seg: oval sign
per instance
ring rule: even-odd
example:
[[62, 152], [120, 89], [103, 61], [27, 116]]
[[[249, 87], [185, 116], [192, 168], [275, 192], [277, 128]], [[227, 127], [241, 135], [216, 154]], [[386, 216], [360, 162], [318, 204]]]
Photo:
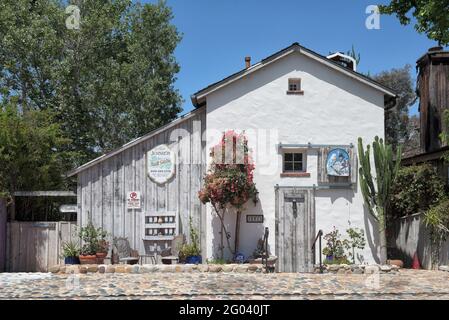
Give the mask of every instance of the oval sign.
[[174, 152], [169, 149], [167, 145], [163, 144], [156, 147], [151, 150], [147, 152], [147, 164], [148, 174], [150, 178], [157, 183], [161, 184], [166, 183], [169, 179], [173, 177], [175, 172], [175, 156]]
[[349, 156], [348, 152], [341, 148], [337, 148], [330, 151], [327, 157], [326, 166], [327, 174], [331, 176], [349, 176], [350, 172], [350, 167]]

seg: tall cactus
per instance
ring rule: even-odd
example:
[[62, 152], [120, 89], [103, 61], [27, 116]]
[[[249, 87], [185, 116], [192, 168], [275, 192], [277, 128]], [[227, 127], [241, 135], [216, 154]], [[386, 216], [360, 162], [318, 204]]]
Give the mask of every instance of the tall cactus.
[[359, 172], [361, 189], [365, 203], [369, 209], [369, 211], [378, 223], [380, 247], [380, 260], [381, 264], [385, 264], [387, 259], [386, 222], [386, 215], [389, 202], [391, 188], [398, 172], [401, 160], [401, 148], [398, 147], [395, 161], [393, 158], [393, 152], [391, 146], [384, 144], [383, 140], [376, 136], [372, 145], [375, 168], [375, 177], [372, 176], [370, 156], [370, 145], [367, 145], [366, 151], [364, 151], [362, 140], [359, 136], [358, 141], [358, 150], [360, 165]]

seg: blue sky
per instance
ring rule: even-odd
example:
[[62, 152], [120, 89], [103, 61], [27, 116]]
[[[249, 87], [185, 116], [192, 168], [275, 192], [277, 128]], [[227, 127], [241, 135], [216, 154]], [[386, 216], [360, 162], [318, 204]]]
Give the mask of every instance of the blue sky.
[[[190, 95], [198, 90], [243, 68], [245, 56], [252, 56], [252, 62], [256, 62], [289, 45], [294, 42], [298, 42], [302, 45], [321, 54], [326, 55], [330, 52], [351, 50], [352, 44], [362, 57], [357, 71], [374, 73], [411, 63], [415, 79], [415, 62], [429, 47], [436, 46], [436, 42], [427, 39], [425, 35], [416, 33], [412, 25], [402, 26], [394, 16], [380, 16], [380, 30], [368, 30], [365, 26], [365, 21], [368, 16], [364, 11], [369, 4], [387, 3], [389, 1], [342, 0], [338, 1], [274, 0], [168, 0], [167, 4], [173, 9], [174, 16], [173, 23], [184, 36], [175, 53], [176, 57], [181, 67], [175, 86], [180, 92], [184, 100], [183, 113], [190, 111], [193, 107], [190, 101]], [[414, 107], [411, 113], [417, 112]]]

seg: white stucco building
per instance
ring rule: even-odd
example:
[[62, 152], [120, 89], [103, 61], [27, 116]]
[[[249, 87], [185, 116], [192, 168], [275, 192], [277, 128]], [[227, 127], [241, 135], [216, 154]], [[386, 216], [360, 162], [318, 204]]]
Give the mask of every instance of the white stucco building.
[[[220, 140], [221, 133], [230, 129], [246, 132], [256, 167], [254, 179], [259, 192], [259, 204], [248, 203], [241, 222], [240, 237], [240, 252], [249, 257], [255, 248], [258, 239], [262, 237], [265, 227], [270, 228], [269, 245], [271, 253], [279, 257], [279, 271], [309, 271], [313, 258], [311, 244], [320, 228], [325, 233], [332, 231], [334, 225], [343, 235], [349, 226], [364, 229], [368, 244], [362, 254], [368, 263], [377, 260], [377, 233], [364, 204], [357, 177], [357, 139], [361, 136], [365, 144], [372, 142], [375, 136], [384, 137], [384, 108], [394, 104], [395, 94], [389, 89], [354, 71], [355, 63], [344, 66], [337, 61], [348, 58], [338, 54], [327, 58], [295, 43], [252, 66], [248, 60], [244, 69], [191, 95], [195, 110], [181, 118], [112, 152], [81, 166], [69, 174], [78, 176], [78, 224], [85, 224], [88, 219], [106, 229], [113, 236], [126, 236], [143, 255], [168, 245], [173, 234], [168, 234], [166, 238], [148, 236], [144, 217], [172, 212], [176, 215], [175, 233], [188, 234], [187, 221], [190, 216], [200, 231], [203, 258], [212, 258], [217, 251], [219, 226], [210, 206], [200, 204], [197, 197], [209, 160], [209, 149]], [[155, 182], [148, 177], [148, 150], [165, 143], [176, 155], [175, 175], [163, 184]], [[342, 156], [346, 170], [338, 177], [330, 175], [327, 163], [334, 153]], [[142, 199], [141, 209], [129, 209], [125, 206], [129, 190], [139, 191]], [[247, 223], [245, 215], [263, 215], [263, 223]], [[235, 219], [227, 214], [227, 225], [232, 237]]]

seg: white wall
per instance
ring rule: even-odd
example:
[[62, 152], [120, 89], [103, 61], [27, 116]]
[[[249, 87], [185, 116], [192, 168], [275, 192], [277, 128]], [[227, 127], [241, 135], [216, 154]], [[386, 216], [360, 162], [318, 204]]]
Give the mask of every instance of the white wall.
[[[365, 144], [372, 141], [375, 135], [383, 137], [384, 128], [383, 93], [382, 93], [296, 52], [246, 77], [208, 95], [207, 100], [207, 143], [209, 148], [217, 142], [220, 137], [213, 130], [220, 132], [229, 129], [246, 130], [249, 136], [249, 145], [253, 150], [256, 160], [255, 182], [259, 192], [261, 202], [256, 208], [251, 202], [247, 206], [246, 214], [264, 214], [265, 218], [264, 226], [257, 224], [247, 224], [245, 217], [242, 218], [241, 231], [241, 252], [249, 256], [255, 248], [257, 239], [263, 235], [263, 227], [268, 225], [270, 232], [269, 245], [273, 254], [275, 246], [275, 185], [292, 186], [311, 186], [317, 183], [317, 151], [311, 151], [307, 158], [307, 171], [312, 175], [308, 178], [280, 178], [282, 169], [281, 156], [276, 146], [279, 142], [297, 144], [357, 144], [357, 138], [361, 135]], [[335, 226], [344, 233], [350, 220], [352, 226], [360, 227], [371, 232], [372, 227], [364, 207], [359, 185], [355, 190], [318, 190], [316, 198], [316, 230], [322, 229], [326, 234]], [[261, 138], [258, 129], [272, 130], [272, 139], [268, 143], [264, 158], [259, 155], [256, 136]], [[287, 95], [288, 78], [301, 78], [304, 95]], [[214, 228], [209, 228], [207, 242], [208, 246], [207, 253], [210, 258], [214, 251], [212, 243], [217, 243], [218, 234], [214, 234]], [[376, 250], [372, 244], [367, 246], [363, 254], [368, 261], [372, 261]], [[228, 229], [234, 235], [234, 219], [228, 219]], [[211, 208], [208, 208], [208, 220], [212, 223]], [[369, 234], [367, 239], [373, 241], [373, 235]]]

